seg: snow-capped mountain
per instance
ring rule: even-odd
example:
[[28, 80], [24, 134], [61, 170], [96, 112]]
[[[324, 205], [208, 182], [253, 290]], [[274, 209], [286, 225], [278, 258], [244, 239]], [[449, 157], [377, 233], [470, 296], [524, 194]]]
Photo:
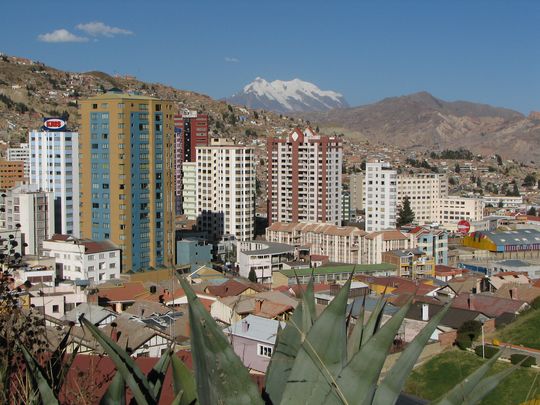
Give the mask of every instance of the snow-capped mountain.
[[324, 91], [320, 89], [314, 84], [297, 79], [289, 81], [276, 80], [269, 82], [262, 78], [257, 77], [253, 82], [245, 86], [243, 90], [226, 99], [230, 103], [238, 105], [243, 105], [255, 109], [263, 109], [283, 113], [324, 111], [336, 108], [344, 108], [349, 106], [341, 94], [333, 91]]

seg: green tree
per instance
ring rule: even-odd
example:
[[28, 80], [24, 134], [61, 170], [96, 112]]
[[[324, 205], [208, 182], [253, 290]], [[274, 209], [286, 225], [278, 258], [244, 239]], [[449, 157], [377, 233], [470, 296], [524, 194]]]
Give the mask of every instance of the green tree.
[[535, 174], [527, 174], [527, 176], [525, 177], [523, 185], [526, 187], [532, 187], [536, 185], [536, 183], [537, 183]]
[[255, 270], [252, 268], [249, 273], [248, 278], [250, 281], [256, 283], [257, 281], [257, 276]]
[[500, 166], [504, 165], [503, 164], [503, 162], [501, 156], [497, 154], [498, 155], [495, 155], [497, 160], [497, 164]]
[[408, 196], [405, 196], [403, 202], [402, 206], [399, 207], [398, 213], [398, 217], [396, 225], [400, 227], [404, 225], [409, 224], [413, 222], [415, 218], [415, 215], [411, 208], [410, 204], [410, 200]]
[[456, 173], [460, 173], [460, 167], [458, 163], [455, 164], [454, 172]]
[[534, 216], [538, 215], [537, 214], [537, 211], [534, 206], [531, 206], [529, 210], [527, 211], [527, 215]]

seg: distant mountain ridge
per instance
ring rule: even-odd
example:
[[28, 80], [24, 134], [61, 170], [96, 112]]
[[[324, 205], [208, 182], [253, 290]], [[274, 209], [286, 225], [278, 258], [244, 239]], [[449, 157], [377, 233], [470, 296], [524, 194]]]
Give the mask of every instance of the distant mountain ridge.
[[269, 82], [262, 78], [257, 77], [254, 81], [245, 86], [243, 90], [226, 99], [227, 102], [238, 105], [243, 105], [255, 109], [262, 109], [282, 113], [321, 111], [325, 111], [331, 109], [348, 107], [348, 103], [340, 93], [334, 91], [322, 90], [312, 83], [306, 82], [299, 79], [288, 81], [277, 80]]
[[376, 143], [386, 143], [404, 148], [453, 149], [460, 147], [467, 148], [477, 153], [488, 154], [498, 153], [503, 156], [520, 160], [540, 162], [540, 120], [533, 112], [528, 118], [519, 112], [504, 108], [495, 107], [484, 104], [461, 101], [448, 102], [437, 98], [426, 92], [421, 92], [403, 96], [387, 98], [375, 103], [358, 107], [300, 114], [301, 116], [323, 127], [354, 132], [357, 138]]

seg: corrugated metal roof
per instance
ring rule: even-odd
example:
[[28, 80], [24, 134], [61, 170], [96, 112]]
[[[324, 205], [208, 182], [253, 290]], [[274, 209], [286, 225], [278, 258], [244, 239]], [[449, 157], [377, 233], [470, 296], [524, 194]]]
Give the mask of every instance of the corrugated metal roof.
[[278, 327], [281, 322], [281, 328], [285, 328], [286, 323], [260, 317], [253, 315], [248, 315], [247, 317], [225, 329], [224, 332], [230, 335], [237, 336], [260, 342], [270, 344], [275, 344]]

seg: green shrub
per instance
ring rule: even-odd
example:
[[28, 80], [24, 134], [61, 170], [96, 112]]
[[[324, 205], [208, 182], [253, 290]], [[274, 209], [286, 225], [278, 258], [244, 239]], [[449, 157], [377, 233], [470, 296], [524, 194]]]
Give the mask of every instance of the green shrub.
[[456, 339], [456, 343], [459, 348], [463, 350], [465, 350], [471, 347], [472, 346], [472, 342], [469, 336], [465, 335], [458, 335]]
[[532, 301], [530, 305], [531, 309], [536, 310], [540, 309], [540, 296], [539, 296]]
[[485, 358], [490, 358], [497, 354], [500, 350], [496, 347], [487, 345], [484, 346], [484, 351], [481, 345], [475, 347], [475, 353], [480, 357], [485, 356]]
[[520, 365], [523, 367], [531, 367], [532, 365], [536, 365], [536, 358], [534, 357], [521, 354], [512, 354], [510, 358], [512, 364], [517, 364], [521, 362], [521, 361], [525, 359], [525, 361]]

